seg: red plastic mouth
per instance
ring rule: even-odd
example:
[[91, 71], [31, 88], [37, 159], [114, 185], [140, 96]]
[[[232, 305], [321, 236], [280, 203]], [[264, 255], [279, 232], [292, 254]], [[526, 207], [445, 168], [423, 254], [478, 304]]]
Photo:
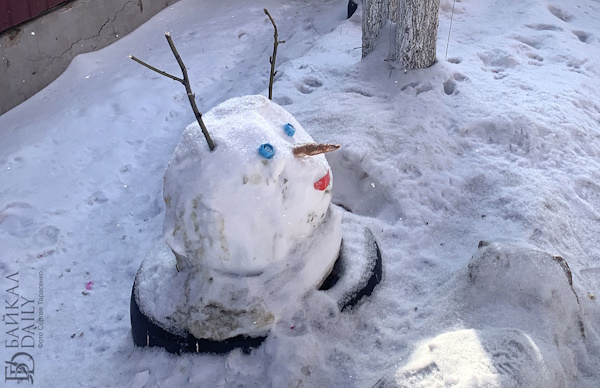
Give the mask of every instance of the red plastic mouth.
[[324, 190], [329, 186], [330, 182], [330, 175], [329, 170], [328, 170], [326, 175], [324, 176], [316, 182], [314, 184], [314, 188], [317, 190], [323, 191]]

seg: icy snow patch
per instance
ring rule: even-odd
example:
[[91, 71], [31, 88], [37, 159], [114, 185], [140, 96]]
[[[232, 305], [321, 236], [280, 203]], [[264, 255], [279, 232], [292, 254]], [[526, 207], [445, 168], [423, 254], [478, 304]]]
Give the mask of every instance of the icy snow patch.
[[384, 387], [402, 387], [427, 388], [437, 386], [490, 387], [532, 387], [547, 388], [564, 386], [565, 381], [561, 371], [554, 371], [549, 368], [536, 344], [529, 335], [518, 330], [503, 329], [475, 330], [471, 329], [445, 333], [422, 343], [414, 353], [406, 365], [397, 371], [392, 382], [386, 383]]

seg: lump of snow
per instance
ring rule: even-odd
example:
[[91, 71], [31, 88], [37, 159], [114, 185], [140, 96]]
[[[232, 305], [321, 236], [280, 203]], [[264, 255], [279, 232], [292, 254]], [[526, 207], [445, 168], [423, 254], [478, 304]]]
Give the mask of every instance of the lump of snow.
[[505, 242], [493, 243], [482, 241], [467, 268], [452, 281], [444, 292], [448, 297], [448, 303], [437, 318], [446, 328], [449, 324], [462, 329], [443, 333], [426, 340], [416, 347], [409, 359], [385, 378], [378, 387], [484, 386], [489, 387], [563, 387], [568, 385], [568, 381], [580, 371], [592, 374], [595, 367], [586, 348], [586, 333], [578, 297], [573, 286], [573, 278], [566, 260], [528, 245]]
[[[294, 157], [292, 149], [299, 144], [312, 143], [312, 139], [292, 115], [263, 96], [247, 96], [228, 100], [204, 115], [204, 120], [217, 147], [210, 152], [198, 124], [194, 123], [187, 127], [165, 174], [164, 195], [166, 210], [164, 229], [164, 239], [178, 257], [178, 267], [193, 266], [205, 266], [230, 274], [259, 274], [270, 264], [285, 259], [294, 246], [309, 236], [323, 220], [331, 199], [332, 179], [327, 179], [327, 187], [316, 189], [314, 184], [323, 185], [323, 177], [331, 177], [330, 168], [324, 156]], [[259, 149], [264, 143], [273, 147], [273, 156], [268, 159], [259, 155]]]
[[130, 388], [144, 388], [148, 382], [149, 378], [149, 372], [150, 371], [146, 370], [145, 371], [137, 373], [134, 377], [131, 383]]
[[383, 385], [388, 388], [397, 387], [416, 387], [453, 386], [476, 387], [560, 387], [565, 385], [564, 371], [554, 363], [548, 363], [544, 358], [539, 348], [529, 335], [521, 331], [512, 329], [498, 329], [476, 330], [471, 329], [444, 333], [422, 343], [415, 351], [405, 365], [397, 370], [394, 376]]
[[578, 297], [573, 287], [571, 272], [567, 263], [563, 258], [526, 246], [522, 246], [505, 243], [494, 243], [480, 242], [478, 251], [468, 266], [469, 286], [465, 291], [465, 299], [472, 307], [489, 305], [490, 302], [523, 310], [527, 312], [543, 312], [542, 317], [558, 331], [571, 332], [577, 337], [584, 336], [584, 331]]

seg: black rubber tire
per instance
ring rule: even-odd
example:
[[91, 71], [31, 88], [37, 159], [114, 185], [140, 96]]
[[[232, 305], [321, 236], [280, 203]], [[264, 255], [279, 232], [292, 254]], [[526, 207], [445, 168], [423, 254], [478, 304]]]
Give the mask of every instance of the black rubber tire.
[[[378, 245], [369, 229], [365, 227], [365, 235], [369, 237], [367, 241], [365, 260], [367, 261], [362, 278], [367, 280], [354, 285], [350, 288], [344, 291], [343, 296], [337, 300], [339, 308], [342, 312], [349, 308], [356, 306], [363, 298], [372, 295], [377, 285], [381, 282], [383, 275], [383, 265], [381, 253]], [[340, 279], [343, 278], [346, 271], [352, 271], [356, 268], [350, 268], [343, 254], [338, 259], [335, 263], [331, 273], [325, 280], [319, 289], [326, 292], [335, 289]], [[343, 246], [341, 250], [343, 253]]]
[[204, 339], [198, 339], [188, 332], [186, 336], [176, 335], [160, 327], [151, 319], [140, 311], [136, 298], [136, 288], [135, 283], [132, 292], [130, 306], [130, 311], [133, 341], [136, 346], [145, 347], [161, 347], [171, 353], [225, 353], [240, 347], [243, 351], [248, 352], [252, 349], [258, 347], [264, 341], [266, 337], [254, 337], [238, 336], [222, 341], [215, 341]]
[[354, 1], [356, 0], [349, 0], [348, 4], [347, 17], [348, 19], [352, 17], [356, 10], [357, 10], [358, 6], [357, 2]]
[[[171, 353], [225, 353], [240, 347], [244, 352], [248, 352], [262, 344], [266, 337], [256, 337], [238, 336], [222, 341], [216, 341], [196, 338], [191, 334], [177, 335], [161, 327], [150, 317], [141, 312], [137, 299], [136, 281], [134, 282], [130, 304], [130, 312], [133, 341], [136, 346], [143, 347], [161, 347]], [[350, 289], [344, 290], [343, 295], [338, 302], [339, 309], [343, 311], [358, 304], [361, 299], [372, 294], [376, 286], [382, 280], [383, 265], [380, 250], [370, 230], [365, 228], [365, 234], [371, 237], [367, 239], [366, 256], [367, 264], [365, 270], [369, 276], [361, 276], [367, 280], [355, 285]], [[324, 292], [340, 287], [339, 282], [346, 272], [352, 270], [341, 253], [332, 270], [319, 289]]]

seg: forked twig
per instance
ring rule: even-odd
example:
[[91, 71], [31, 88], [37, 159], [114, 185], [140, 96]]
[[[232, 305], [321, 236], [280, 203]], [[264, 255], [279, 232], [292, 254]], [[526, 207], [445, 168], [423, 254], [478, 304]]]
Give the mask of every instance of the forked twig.
[[186, 67], [176, 49], [169, 32], [165, 32], [165, 36], [172, 51], [181, 69], [184, 78], [177, 77], [158, 69], [131, 55], [129, 57], [133, 60], [149, 69], [183, 84], [185, 88], [191, 107], [205, 137], [211, 151], [214, 150], [215, 146], [202, 119], [202, 115], [198, 109], [195, 100], [195, 96], [192, 91], [189, 80]]
[[272, 91], [273, 87], [274, 77], [277, 73], [275, 70], [275, 64], [277, 52], [277, 48], [280, 43], [285, 43], [285, 41], [278, 41], [278, 32], [277, 27], [273, 19], [270, 14], [266, 8], [263, 8], [264, 12], [269, 18], [274, 28], [274, 47], [272, 56], [270, 58], [271, 69], [270, 71], [269, 90], [269, 94], [268, 98], [272, 101]]

